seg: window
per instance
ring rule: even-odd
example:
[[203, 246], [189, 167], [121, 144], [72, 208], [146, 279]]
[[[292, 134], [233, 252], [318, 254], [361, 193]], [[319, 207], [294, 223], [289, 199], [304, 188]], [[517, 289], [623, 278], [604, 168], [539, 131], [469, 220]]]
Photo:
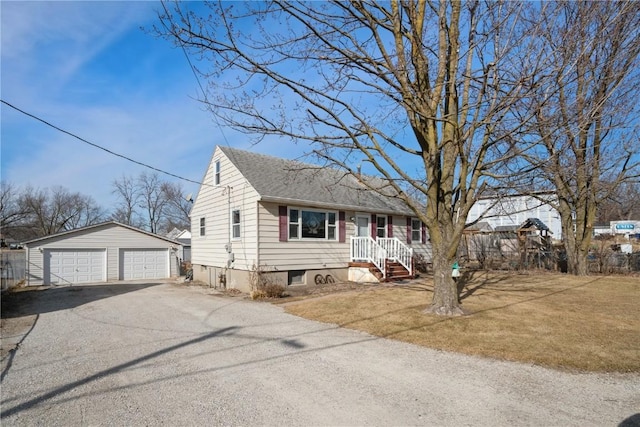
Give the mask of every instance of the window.
[[233, 239], [240, 239], [240, 210], [233, 210], [231, 215], [232, 219], [231, 224], [232, 229], [232, 233], [231, 234]]
[[200, 219], [200, 236], [205, 236], [205, 218], [203, 217], [201, 218]]
[[289, 239], [314, 239], [337, 240], [337, 212], [330, 212], [310, 210], [289, 209]]
[[422, 243], [422, 224], [420, 220], [418, 219], [412, 219], [411, 222], [411, 242], [418, 243]]
[[330, 240], [336, 240], [336, 213], [334, 212], [330, 212], [326, 215], [328, 215], [327, 228], [327, 238]]
[[288, 283], [289, 285], [294, 284], [303, 284], [304, 282], [305, 270], [289, 270], [288, 273]]
[[295, 239], [299, 238], [299, 227], [300, 229], [299, 211], [296, 209], [290, 209], [289, 214], [289, 239]]
[[215, 163], [215, 168], [214, 183], [215, 185], [219, 185], [220, 183], [220, 173], [221, 167], [220, 160], [217, 160]]
[[376, 217], [376, 236], [379, 238], [383, 238], [387, 237], [387, 235], [386, 216], [380, 215]]

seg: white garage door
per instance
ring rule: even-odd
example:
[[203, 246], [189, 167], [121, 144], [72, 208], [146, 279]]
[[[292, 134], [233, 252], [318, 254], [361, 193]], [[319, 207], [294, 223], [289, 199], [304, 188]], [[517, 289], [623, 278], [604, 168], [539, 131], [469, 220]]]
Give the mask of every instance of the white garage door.
[[84, 249], [82, 250], [45, 250], [44, 254], [45, 258], [45, 271], [44, 284], [73, 284], [82, 283], [101, 282], [106, 280], [106, 268], [105, 249]]
[[150, 279], [169, 278], [168, 249], [122, 249], [121, 252], [120, 262], [121, 280]]

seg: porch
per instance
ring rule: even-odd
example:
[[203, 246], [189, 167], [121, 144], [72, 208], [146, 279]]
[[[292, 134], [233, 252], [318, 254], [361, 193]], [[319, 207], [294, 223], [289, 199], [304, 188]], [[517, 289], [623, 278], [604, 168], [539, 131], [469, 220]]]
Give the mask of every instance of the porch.
[[349, 264], [350, 276], [359, 276], [361, 282], [368, 278], [372, 281], [374, 279], [381, 282], [411, 278], [414, 278], [413, 253], [413, 249], [408, 246], [396, 238], [378, 238], [374, 240], [372, 237], [367, 236], [365, 237], [351, 237], [350, 246], [350, 260]]

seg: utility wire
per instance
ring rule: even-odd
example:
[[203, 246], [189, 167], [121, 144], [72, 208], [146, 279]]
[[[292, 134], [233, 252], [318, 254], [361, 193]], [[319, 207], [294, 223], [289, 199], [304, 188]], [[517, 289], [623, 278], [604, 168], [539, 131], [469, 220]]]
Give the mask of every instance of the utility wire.
[[[208, 99], [207, 93], [204, 89], [197, 71], [193, 64], [187, 51], [184, 43], [175, 29], [177, 26], [174, 22], [172, 16], [167, 7], [164, 0], [161, 0], [161, 4], [165, 12], [167, 18], [172, 28], [168, 28], [170, 33], [175, 33], [175, 38], [177, 39], [183, 53], [195, 78], [199, 87], [203, 97], [203, 102], [209, 107], [211, 104]], [[222, 127], [219, 122], [216, 114], [212, 110], [211, 113], [214, 120], [219, 129], [222, 136], [227, 146], [231, 148], [231, 147]]]
[[0, 98], [0, 102], [17, 111], [42, 123], [62, 133], [66, 134], [87, 144], [104, 151], [110, 154], [128, 161], [161, 173], [184, 181], [200, 185], [212, 185], [189, 179], [155, 167], [133, 159], [113, 151], [91, 142], [83, 138], [61, 128], [43, 119], [21, 109]]

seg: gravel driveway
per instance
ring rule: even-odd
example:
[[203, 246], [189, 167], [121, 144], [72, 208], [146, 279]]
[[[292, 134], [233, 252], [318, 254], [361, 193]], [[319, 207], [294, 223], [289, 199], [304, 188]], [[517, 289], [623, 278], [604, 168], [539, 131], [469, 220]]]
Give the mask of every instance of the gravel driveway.
[[554, 371], [534, 366], [483, 359], [430, 350], [288, 315], [279, 307], [240, 298], [214, 295], [206, 288], [180, 286], [168, 283], [115, 284], [59, 288], [9, 298], [21, 305], [19, 314], [10, 310], [3, 314], [3, 347], [22, 340], [16, 351], [3, 352], [1, 392], [2, 425], [353, 425], [551, 425], [600, 426], [637, 425], [640, 420], [640, 376], [579, 374]]

